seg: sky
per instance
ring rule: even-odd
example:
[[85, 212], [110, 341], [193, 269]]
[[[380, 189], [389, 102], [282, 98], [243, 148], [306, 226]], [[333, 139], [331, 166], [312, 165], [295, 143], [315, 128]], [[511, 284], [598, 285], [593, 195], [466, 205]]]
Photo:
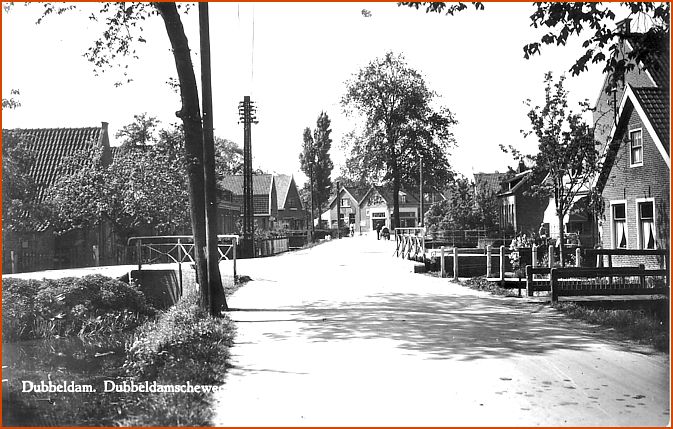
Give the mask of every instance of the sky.
[[[453, 169], [469, 177], [475, 172], [504, 171], [515, 162], [500, 151], [499, 144], [512, 145], [532, 154], [536, 142], [524, 139], [519, 131], [529, 126], [524, 99], [542, 100], [544, 72], [551, 71], [557, 76], [566, 72], [582, 52], [579, 39], [563, 47], [543, 47], [542, 55], [525, 61], [522, 46], [540, 38], [544, 30], [531, 28], [529, 17], [534, 7], [529, 3], [487, 3], [483, 12], [470, 9], [453, 16], [431, 14], [390, 3], [210, 3], [213, 102], [215, 135], [243, 144], [243, 128], [238, 122], [238, 103], [247, 94], [257, 103], [259, 123], [252, 128], [253, 166], [271, 172], [294, 175], [299, 184], [305, 180], [298, 163], [304, 127], [314, 128], [320, 111], [326, 111], [332, 122], [334, 177], [338, 175], [346, 155], [341, 143], [342, 137], [354, 128], [354, 119], [345, 117], [340, 104], [347, 82], [358, 70], [388, 51], [404, 54], [408, 64], [423, 75], [428, 86], [439, 95], [435, 105], [448, 107], [459, 121], [453, 130], [458, 145], [449, 151]], [[138, 46], [138, 60], [124, 62], [133, 81], [118, 87], [114, 84], [123, 77], [119, 70], [109, 70], [97, 76], [83, 54], [101, 32], [102, 25], [87, 18], [97, 4], [81, 4], [81, 10], [49, 17], [38, 26], [39, 5], [15, 5], [10, 12], [2, 12], [2, 96], [7, 99], [12, 89], [20, 90], [21, 108], [2, 112], [2, 128], [84, 127], [109, 122], [112, 144], [116, 145], [115, 132], [142, 112], [158, 118], [164, 126], [175, 122], [180, 99], [166, 82], [177, 75], [162, 20], [155, 16], [144, 24], [145, 44]], [[602, 67], [594, 66], [576, 78], [567, 73], [571, 104], [587, 99], [594, 103], [603, 81]], [[192, 51], [196, 75], [200, 80], [198, 49], [198, 14], [195, 8], [182, 18]], [[362, 13], [363, 8], [371, 12], [369, 18]]]

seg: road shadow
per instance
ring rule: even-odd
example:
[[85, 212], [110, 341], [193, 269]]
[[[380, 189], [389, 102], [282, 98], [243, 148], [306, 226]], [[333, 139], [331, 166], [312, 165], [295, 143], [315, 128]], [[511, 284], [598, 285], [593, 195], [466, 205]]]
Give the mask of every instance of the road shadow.
[[[386, 339], [396, 341], [399, 348], [426, 354], [432, 359], [468, 360], [538, 355], [557, 350], [588, 350], [604, 340], [600, 335], [579, 327], [577, 322], [567, 321], [561, 315], [541, 306], [533, 304], [510, 303], [502, 299], [472, 296], [391, 293], [373, 295], [362, 301], [335, 307], [334, 302], [318, 301], [299, 310], [301, 324], [298, 334], [313, 342], [349, 340], [356, 339]], [[278, 340], [284, 339], [285, 334], [269, 332], [265, 336]]]

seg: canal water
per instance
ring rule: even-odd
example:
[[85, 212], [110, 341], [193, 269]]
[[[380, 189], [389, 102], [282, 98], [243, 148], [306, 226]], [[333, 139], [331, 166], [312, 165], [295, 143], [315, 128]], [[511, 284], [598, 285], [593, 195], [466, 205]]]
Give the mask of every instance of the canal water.
[[103, 393], [103, 380], [117, 381], [124, 378], [123, 369], [126, 344], [132, 340], [132, 334], [86, 338], [72, 337], [23, 341], [2, 344], [3, 426], [20, 426], [113, 425], [115, 414], [122, 414], [114, 408], [121, 405], [117, 393]]

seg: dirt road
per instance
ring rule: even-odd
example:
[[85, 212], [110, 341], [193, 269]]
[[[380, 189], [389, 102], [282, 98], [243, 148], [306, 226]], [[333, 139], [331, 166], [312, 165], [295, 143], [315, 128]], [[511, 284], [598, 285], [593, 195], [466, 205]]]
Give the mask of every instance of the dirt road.
[[315, 248], [272, 258], [239, 261], [239, 273], [250, 275], [253, 280], [228, 300], [238, 327], [232, 367], [223, 390], [216, 395], [216, 426], [381, 425], [385, 426], [544, 425], [666, 425], [669, 421], [669, 356], [629, 345], [596, 328], [569, 320], [546, 306], [476, 292], [446, 280], [412, 273], [410, 263], [392, 258], [393, 245], [366, 236], [329, 242]]

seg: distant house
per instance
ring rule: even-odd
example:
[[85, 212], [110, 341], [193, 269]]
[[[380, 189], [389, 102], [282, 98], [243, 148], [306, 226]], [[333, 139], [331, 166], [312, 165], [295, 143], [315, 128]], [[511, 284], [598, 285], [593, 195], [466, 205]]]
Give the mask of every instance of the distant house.
[[234, 195], [232, 190], [219, 188], [218, 191], [217, 207], [218, 205], [218, 234], [240, 234], [238, 223], [242, 212], [242, 208], [240, 203], [234, 201]]
[[[379, 225], [392, 226], [392, 218], [394, 206], [393, 199], [393, 192], [389, 187], [377, 186], [372, 186], [361, 199], [359, 206], [361, 214], [361, 231], [366, 232], [376, 230]], [[400, 227], [416, 227], [418, 223], [420, 206], [420, 202], [416, 196], [404, 190], [399, 190], [399, 197]]]
[[329, 201], [328, 209], [322, 214], [321, 218], [330, 228], [336, 228], [337, 224], [337, 198], [340, 205], [340, 217], [342, 226], [349, 226], [353, 223], [355, 232], [360, 233], [364, 230], [365, 224], [365, 219], [360, 210], [360, 205], [362, 198], [367, 192], [369, 188], [361, 188], [341, 186], [340, 191], [338, 196], [333, 196]]
[[297, 230], [306, 228], [307, 215], [301, 201], [296, 183], [293, 176], [278, 174], [274, 176], [276, 191], [278, 212], [277, 219], [277, 228], [282, 229], [288, 229]]
[[524, 233], [528, 234], [537, 233], [544, 217], [544, 213], [550, 200], [529, 195], [530, 187], [534, 178], [532, 170], [527, 168], [521, 162], [516, 173], [504, 179], [501, 184], [501, 191], [497, 195], [499, 202], [499, 224], [502, 231], [509, 231], [515, 233]]
[[[76, 230], [57, 236], [48, 223], [33, 231], [15, 232], [9, 231], [3, 244], [3, 272], [11, 272], [14, 268], [17, 272], [89, 266], [96, 264], [115, 263], [115, 255], [113, 230], [105, 223], [92, 230]], [[107, 122], [102, 122], [101, 127], [67, 128], [16, 129], [9, 131], [21, 137], [27, 149], [35, 155], [34, 161], [28, 173], [37, 186], [36, 199], [38, 203], [46, 201], [49, 188], [57, 182], [63, 174], [62, 167], [67, 158], [83, 152], [93, 153], [97, 148], [102, 148], [102, 163], [109, 164], [112, 158], [109, 139]]]
[[502, 183], [507, 177], [507, 173], [501, 173], [497, 171], [493, 173], [485, 173], [481, 172], [473, 174], [474, 178], [475, 193], [482, 193], [496, 195], [502, 191]]
[[[278, 214], [278, 205], [277, 194], [275, 185], [274, 176], [270, 174], [253, 175], [253, 209], [256, 228], [263, 230], [269, 230], [274, 229]], [[233, 195], [232, 202], [240, 206], [241, 208], [240, 216], [243, 216], [243, 175], [230, 175], [224, 177], [220, 182], [220, 187], [230, 191]]]

